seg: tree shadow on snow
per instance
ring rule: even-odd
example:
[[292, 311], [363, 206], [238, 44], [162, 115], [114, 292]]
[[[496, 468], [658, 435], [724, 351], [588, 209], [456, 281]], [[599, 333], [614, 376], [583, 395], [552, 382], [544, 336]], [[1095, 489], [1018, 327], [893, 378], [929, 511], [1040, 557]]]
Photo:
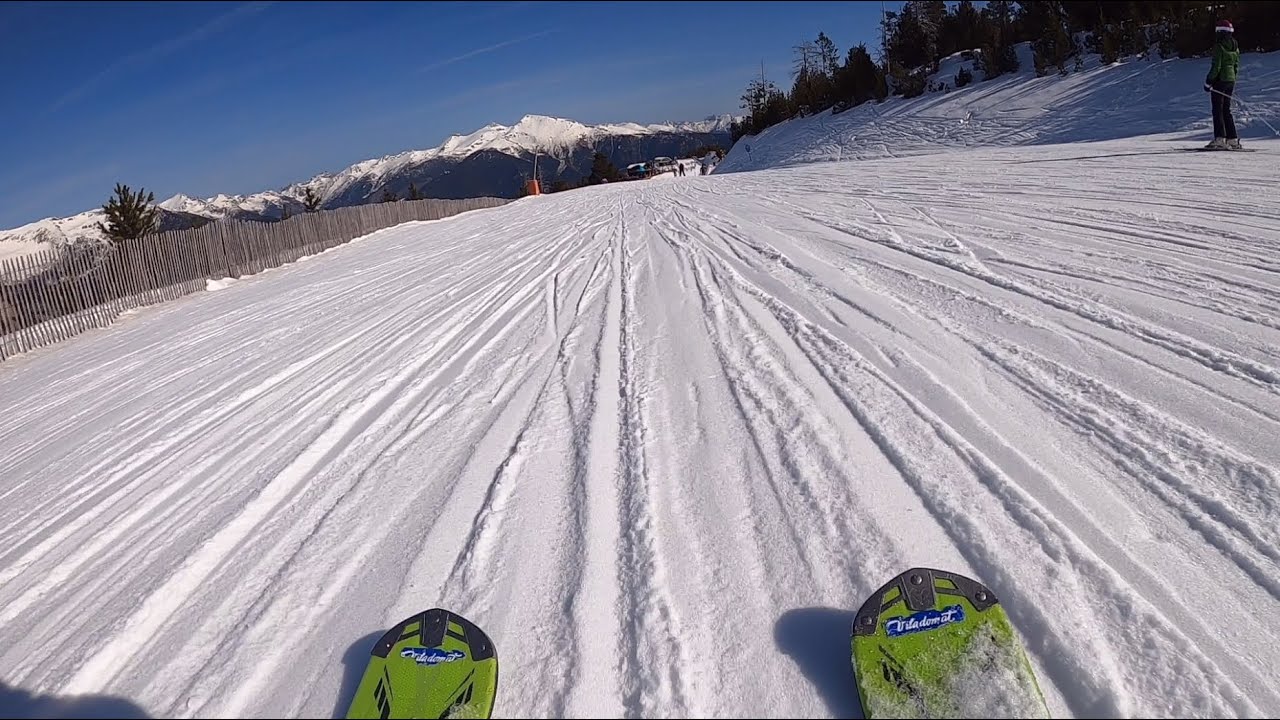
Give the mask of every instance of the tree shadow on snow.
[[26, 690], [11, 687], [0, 681], [0, 717], [9, 718], [148, 718], [146, 711], [136, 704], [124, 698], [102, 695], [75, 695], [61, 696], [36, 694]]
[[864, 718], [854, 681], [851, 659], [851, 631], [855, 616], [853, 611], [823, 607], [793, 609], [782, 615], [775, 624], [774, 639], [779, 649], [794, 661], [820, 694], [833, 716], [848, 718]]
[[368, 634], [352, 644], [344, 654], [342, 660], [344, 667], [343, 679], [336, 700], [332, 718], [345, 718], [349, 708], [358, 688], [364, 672], [369, 662], [372, 650], [385, 631]]

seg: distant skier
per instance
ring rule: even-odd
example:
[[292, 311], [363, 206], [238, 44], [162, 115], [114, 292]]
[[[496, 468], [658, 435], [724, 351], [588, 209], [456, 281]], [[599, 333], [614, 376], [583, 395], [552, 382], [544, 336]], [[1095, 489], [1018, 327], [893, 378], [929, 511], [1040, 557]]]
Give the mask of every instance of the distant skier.
[[1241, 144], [1238, 138], [1231, 107], [1232, 96], [1237, 77], [1240, 55], [1239, 46], [1233, 34], [1233, 26], [1229, 20], [1217, 22], [1212, 64], [1203, 89], [1211, 94], [1211, 100], [1214, 131], [1214, 138], [1205, 149], [1241, 149]]

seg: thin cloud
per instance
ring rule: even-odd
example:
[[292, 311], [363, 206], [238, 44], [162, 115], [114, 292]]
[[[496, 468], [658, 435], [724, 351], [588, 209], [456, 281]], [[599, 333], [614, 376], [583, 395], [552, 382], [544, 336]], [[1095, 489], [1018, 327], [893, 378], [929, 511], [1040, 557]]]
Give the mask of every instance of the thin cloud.
[[49, 112], [56, 111], [76, 102], [92, 92], [106, 80], [122, 71], [144, 67], [231, 26], [240, 20], [263, 11], [275, 2], [254, 2], [237, 7], [184, 34], [172, 38], [120, 58], [84, 82], [59, 97], [49, 108]]
[[509, 46], [529, 41], [555, 33], [557, 30], [548, 30], [505, 41], [489, 46], [476, 49], [451, 58], [436, 62], [421, 68], [419, 72], [425, 72], [453, 64], [481, 55], [493, 52]]

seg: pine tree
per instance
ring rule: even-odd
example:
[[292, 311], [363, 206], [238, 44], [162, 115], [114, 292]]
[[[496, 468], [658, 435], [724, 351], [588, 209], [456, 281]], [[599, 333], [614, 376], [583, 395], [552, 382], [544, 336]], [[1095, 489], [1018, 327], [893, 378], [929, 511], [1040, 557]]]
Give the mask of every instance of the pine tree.
[[981, 47], [981, 65], [986, 79], [991, 79], [1005, 73], [1016, 72], [1019, 67], [1014, 45], [1017, 41], [1017, 25], [1012, 2], [1008, 0], [991, 0], [981, 12], [984, 19], [987, 36]]
[[1066, 61], [1076, 53], [1075, 43], [1068, 31], [1067, 18], [1062, 0], [1039, 0], [1032, 2], [1020, 2], [1021, 22], [1027, 30], [1034, 33], [1033, 42], [1034, 57], [1037, 75], [1045, 75], [1051, 68], [1063, 73], [1066, 68]]
[[855, 63], [855, 57], [858, 47], [849, 49], [844, 61], [835, 73], [833, 84], [833, 95], [838, 102], [845, 103], [851, 106], [859, 104], [855, 99], [857, 94], [857, 83], [853, 70]]
[[786, 97], [773, 82], [764, 78], [763, 73], [761, 78], [754, 79], [748, 83], [747, 89], [741, 97], [741, 107], [748, 112], [748, 116], [740, 126], [734, 140], [744, 135], [754, 135], [787, 117], [786, 109]]
[[1120, 56], [1120, 39], [1118, 29], [1113, 25], [1108, 25], [1100, 29], [1096, 38], [1097, 51], [1101, 54], [1101, 60], [1103, 64], [1110, 64], [1119, 60]]
[[803, 116], [817, 110], [819, 102], [815, 88], [816, 77], [819, 73], [819, 60], [817, 46], [813, 41], [805, 41], [792, 48], [795, 55], [795, 62], [794, 66], [795, 78], [790, 101]]
[[844, 63], [838, 72], [835, 91], [837, 98], [856, 106], [874, 98], [883, 97], [877, 93], [883, 82], [881, 70], [874, 62], [865, 44], [860, 44], [849, 50]]
[[287, 204], [282, 204], [281, 209], [281, 216], [280, 220], [283, 221], [288, 219], [292, 216], [289, 208]]
[[319, 209], [321, 203], [321, 199], [314, 191], [311, 187], [307, 187], [304, 195], [303, 202], [306, 212], [314, 212]]
[[592, 169], [588, 179], [589, 184], [595, 185], [607, 181], [616, 181], [621, 175], [605, 153], [596, 151], [593, 155]]
[[942, 0], [925, 0], [916, 2], [917, 8], [917, 14], [923, 36], [926, 57], [925, 64], [931, 65], [942, 57], [949, 55], [957, 50], [953, 38], [945, 38], [943, 33], [947, 11], [946, 3]]
[[817, 51], [819, 70], [829, 78], [833, 78], [840, 65], [839, 52], [835, 43], [822, 32], [819, 32], [815, 45]]
[[[1235, 36], [1242, 52], [1269, 52], [1280, 49], [1280, 3], [1273, 0], [1257, 0], [1250, 2], [1227, 3], [1237, 7], [1227, 9], [1231, 14], [1227, 16], [1235, 23]], [[1213, 38], [1211, 33], [1201, 37]]]
[[[940, 0], [907, 0], [898, 13], [886, 13], [886, 37], [888, 58], [891, 65], [900, 65], [896, 74], [905, 75], [919, 68], [931, 67], [941, 56], [943, 50], [951, 51], [951, 47], [944, 47], [941, 43], [946, 15], [946, 4]], [[955, 42], [949, 41], [948, 46]]]
[[991, 31], [987, 26], [986, 19], [976, 7], [972, 0], [963, 0], [954, 7], [952, 12], [947, 15], [944, 21], [943, 32], [948, 39], [947, 44], [955, 51], [973, 50], [981, 47]]
[[112, 242], [119, 245], [127, 241], [135, 240], [157, 229], [159, 218], [159, 208], [154, 205], [154, 193], [147, 193], [141, 188], [135, 193], [126, 185], [116, 183], [114, 195], [102, 208], [106, 215], [107, 223], [97, 223], [98, 229]]
[[381, 203], [395, 202], [399, 199], [394, 192], [388, 187], [385, 187], [380, 200]]
[[774, 87], [766, 100], [762, 129], [769, 127], [785, 120], [793, 114], [793, 108], [789, 102], [786, 94]]
[[419, 191], [416, 187], [415, 183], [411, 182], [409, 186], [407, 196], [407, 200], [414, 201], [422, 199], [422, 197]]
[[813, 79], [813, 93], [815, 98], [817, 109], [828, 109], [837, 101], [835, 90], [835, 78], [840, 69], [840, 60], [838, 48], [833, 41], [822, 32], [819, 32], [815, 45], [817, 56], [817, 74]]

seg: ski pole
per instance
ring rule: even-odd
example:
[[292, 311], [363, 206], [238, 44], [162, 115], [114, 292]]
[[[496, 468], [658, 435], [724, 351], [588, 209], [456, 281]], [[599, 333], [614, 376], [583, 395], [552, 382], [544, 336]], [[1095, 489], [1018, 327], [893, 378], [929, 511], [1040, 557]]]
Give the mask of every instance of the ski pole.
[[[1249, 112], [1249, 105], [1229, 94], [1222, 92], [1215, 88], [1209, 87], [1210, 91], [1217, 94], [1240, 103], [1243, 109]], [[1250, 113], [1265, 125], [1278, 137], [1280, 137], [1280, 131], [1278, 131], [1272, 126], [1265, 119], [1250, 111]]]

